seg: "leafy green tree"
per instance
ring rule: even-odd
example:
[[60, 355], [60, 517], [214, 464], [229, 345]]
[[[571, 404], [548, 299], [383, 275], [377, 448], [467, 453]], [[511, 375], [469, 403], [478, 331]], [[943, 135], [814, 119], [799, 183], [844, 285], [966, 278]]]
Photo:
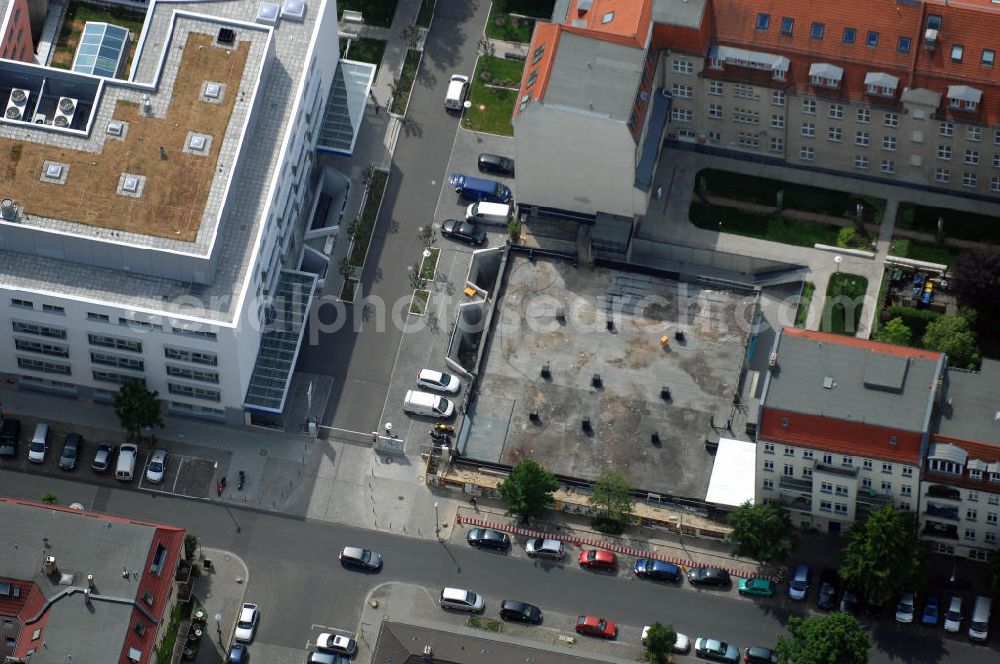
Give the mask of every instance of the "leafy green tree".
[[911, 330], [905, 323], [901, 317], [897, 317], [892, 319], [884, 326], [875, 333], [874, 340], [881, 342], [905, 346], [909, 346], [912, 344], [913, 334]]
[[42, 499], [42, 503], [53, 506], [58, 505], [58, 499], [56, 495], [50, 492], [48, 492], [43, 495]]
[[964, 306], [971, 307], [982, 312], [992, 323], [999, 315], [995, 307], [996, 294], [1000, 288], [1000, 249], [994, 246], [981, 246], [964, 252], [958, 255], [952, 270], [954, 275], [953, 286], [960, 303]]
[[916, 517], [911, 513], [902, 511], [890, 502], [874, 513], [865, 521], [857, 524], [850, 532], [840, 572], [845, 581], [859, 590], [871, 604], [882, 605], [905, 588], [911, 588], [924, 578], [927, 549], [925, 543], [918, 537]]
[[792, 638], [780, 637], [775, 649], [781, 664], [860, 664], [867, 664], [871, 645], [871, 639], [868, 633], [851, 614], [840, 612], [836, 612], [823, 616], [805, 619], [798, 617], [790, 617], [788, 628]]
[[196, 535], [189, 533], [185, 535], [184, 543], [185, 560], [193, 560], [197, 552], [199, 541]]
[[599, 477], [593, 486], [593, 494], [589, 500], [590, 504], [598, 508], [606, 518], [621, 523], [631, 512], [633, 507], [632, 488], [621, 473], [613, 470], [606, 470]]
[[664, 625], [658, 621], [650, 625], [643, 644], [647, 661], [654, 662], [658, 664], [669, 661], [670, 655], [676, 642], [677, 635], [672, 626]]
[[146, 426], [156, 426], [160, 428], [164, 426], [162, 415], [162, 407], [158, 397], [158, 392], [148, 390], [136, 381], [127, 381], [121, 387], [115, 397], [114, 405], [116, 414], [122, 426], [127, 432], [131, 439], [138, 439], [142, 428]]
[[558, 481], [552, 473], [546, 470], [533, 460], [526, 459], [513, 468], [507, 479], [499, 484], [498, 489], [508, 508], [508, 514], [518, 514], [525, 522], [544, 513], [553, 500], [553, 494], [559, 487]]
[[923, 344], [925, 348], [942, 352], [948, 356], [948, 364], [953, 367], [967, 369], [975, 369], [979, 367], [981, 356], [975, 333], [971, 327], [970, 315], [967, 311], [964, 315], [943, 315], [929, 323], [923, 338]]
[[795, 545], [795, 528], [787, 511], [775, 503], [763, 503], [753, 504], [748, 500], [729, 515], [729, 522], [733, 529], [728, 538], [733, 547], [734, 555], [753, 559], [760, 563], [781, 563], [787, 559]]

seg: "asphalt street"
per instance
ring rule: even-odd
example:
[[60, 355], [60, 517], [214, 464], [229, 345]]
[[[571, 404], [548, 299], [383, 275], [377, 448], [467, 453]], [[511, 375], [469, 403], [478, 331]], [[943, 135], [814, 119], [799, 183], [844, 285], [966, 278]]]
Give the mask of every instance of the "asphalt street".
[[[314, 623], [352, 630], [356, 626], [366, 593], [381, 583], [396, 581], [436, 588], [446, 585], [469, 587], [485, 595], [492, 613], [501, 598], [514, 597], [560, 613], [595, 613], [636, 629], [656, 619], [674, 624], [676, 629], [691, 636], [706, 635], [745, 645], [769, 645], [783, 632], [789, 616], [802, 608], [788, 606], [787, 600], [750, 601], [733, 593], [668, 587], [621, 576], [607, 576], [579, 570], [568, 558], [565, 564], [534, 561], [518, 555], [499, 555], [472, 549], [462, 541], [440, 543], [224, 506], [217, 503], [155, 495], [123, 488], [100, 487], [68, 479], [46, 478], [0, 470], [0, 491], [7, 496], [38, 500], [46, 492], [54, 493], [62, 505], [78, 502], [116, 515], [180, 525], [202, 538], [204, 546], [231, 551], [244, 559], [251, 571], [246, 598], [260, 603], [264, 614], [258, 638], [261, 642], [291, 648], [302, 648]], [[945, 640], [941, 631], [882, 620], [872, 629], [877, 648], [871, 660], [874, 664], [952, 662], [976, 664], [997, 662], [998, 650], [957, 640]], [[350, 544], [377, 549], [384, 555], [385, 567], [381, 574], [368, 575], [342, 569], [335, 558], [341, 547]]]
[[[386, 303], [385, 326], [376, 322], [377, 317], [354, 316], [358, 303], [347, 307], [347, 317], [362, 321], [362, 325], [348, 324], [331, 333], [320, 334], [318, 345], [303, 344], [297, 370], [333, 376], [333, 384], [323, 425], [363, 432], [376, 430], [403, 332], [392, 322], [391, 307], [412, 293], [407, 268], [419, 259], [423, 247], [417, 237], [419, 227], [431, 224], [459, 124], [459, 115], [445, 112], [443, 102], [451, 73], [473, 74], [478, 46], [491, 4], [485, 0], [437, 0], [433, 24], [425, 42], [423, 58], [412, 91], [405, 123], [395, 148], [390, 175], [361, 281], [361, 292]], [[333, 308], [319, 313], [322, 323], [332, 326]], [[304, 338], [312, 338], [308, 329]]]

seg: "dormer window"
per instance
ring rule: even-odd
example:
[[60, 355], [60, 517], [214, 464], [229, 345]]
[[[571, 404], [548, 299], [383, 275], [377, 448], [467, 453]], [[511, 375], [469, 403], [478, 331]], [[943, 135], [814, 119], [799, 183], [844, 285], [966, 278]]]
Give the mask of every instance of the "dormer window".
[[815, 63], [811, 65], [809, 73], [811, 85], [829, 88], [839, 88], [843, 74], [843, 68], [827, 63]]
[[982, 480], [982, 471], [978, 469], [969, 469], [969, 478], [972, 480]]
[[867, 94], [878, 96], [889, 97], [894, 96], [898, 86], [899, 78], [883, 72], [871, 72], [866, 74], [865, 81], [866, 90]]
[[957, 476], [961, 476], [963, 471], [963, 466], [955, 462], [942, 459], [931, 459], [929, 463], [931, 472], [932, 471]]
[[772, 78], [775, 80], [782, 81], [786, 80], [787, 73], [787, 69], [783, 69], [775, 68], [772, 74]]
[[990, 472], [989, 475], [989, 481], [993, 483], [1000, 483], [1000, 472]]
[[939, 15], [929, 14], [927, 18], [926, 28], [932, 30], [940, 30], [942, 23], [942, 17]]
[[948, 104], [950, 109], [973, 112], [977, 110], [982, 98], [982, 91], [965, 85], [958, 85], [954, 86], [949, 86], [947, 92]]

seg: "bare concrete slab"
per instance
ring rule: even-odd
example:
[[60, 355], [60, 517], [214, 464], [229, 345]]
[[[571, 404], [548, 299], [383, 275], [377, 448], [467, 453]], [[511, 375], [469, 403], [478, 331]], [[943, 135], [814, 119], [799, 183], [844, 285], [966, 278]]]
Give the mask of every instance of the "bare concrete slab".
[[[714, 459], [703, 446], [715, 411], [732, 403], [744, 352], [752, 301], [748, 296], [714, 288], [600, 268], [574, 267], [570, 263], [515, 257], [497, 307], [499, 319], [491, 335], [480, 373], [479, 396], [469, 413], [473, 425], [463, 453], [468, 458], [512, 464], [531, 457], [557, 474], [594, 480], [606, 467], [622, 471], [636, 488], [685, 497], [704, 498]], [[661, 398], [662, 388], [669, 388], [670, 399]], [[583, 427], [584, 418], [590, 418], [589, 430]], [[542, 375], [543, 366], [548, 365], [548, 378]]]

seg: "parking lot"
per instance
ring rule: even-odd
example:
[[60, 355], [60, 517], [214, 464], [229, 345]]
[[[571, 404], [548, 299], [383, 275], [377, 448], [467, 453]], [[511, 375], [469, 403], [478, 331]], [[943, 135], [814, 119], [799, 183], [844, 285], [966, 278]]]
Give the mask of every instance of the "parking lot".
[[[110, 440], [104, 432], [89, 431], [85, 428], [71, 430], [55, 425], [50, 426], [47, 451], [43, 463], [28, 462], [28, 449], [37, 421], [10, 413], [10, 417], [21, 421], [20, 437], [14, 458], [0, 458], [0, 468], [11, 469], [34, 474], [68, 476], [90, 483], [111, 486], [131, 485], [143, 490], [197, 498], [214, 496], [217, 468], [228, 462], [230, 454], [197, 447], [198, 454], [217, 454], [217, 459], [197, 456], [186, 446], [173, 443], [166, 446], [168, 454], [163, 480], [157, 483], [150, 482], [145, 475], [149, 460], [156, 443], [147, 441], [138, 443], [139, 450], [131, 481], [118, 480], [115, 476], [118, 447], [126, 440], [123, 434], [120, 439]], [[79, 433], [83, 439], [74, 469], [64, 470], [58, 466], [67, 433]], [[110, 445], [115, 451], [105, 472], [95, 471], [91, 466], [100, 444]]]

